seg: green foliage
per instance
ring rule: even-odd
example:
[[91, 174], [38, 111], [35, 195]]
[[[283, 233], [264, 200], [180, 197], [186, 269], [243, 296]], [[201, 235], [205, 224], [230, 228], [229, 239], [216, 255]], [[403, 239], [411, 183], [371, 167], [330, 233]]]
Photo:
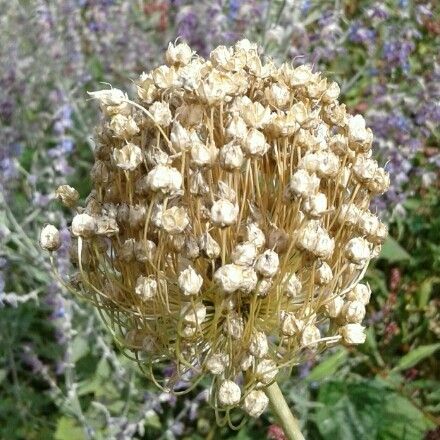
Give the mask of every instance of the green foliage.
[[323, 439], [366, 440], [374, 439], [381, 440], [419, 440], [425, 431], [434, 425], [412, 403], [378, 381], [356, 379], [349, 382], [331, 381], [322, 385], [318, 394], [318, 402], [323, 404], [321, 408], [317, 410], [313, 418]]

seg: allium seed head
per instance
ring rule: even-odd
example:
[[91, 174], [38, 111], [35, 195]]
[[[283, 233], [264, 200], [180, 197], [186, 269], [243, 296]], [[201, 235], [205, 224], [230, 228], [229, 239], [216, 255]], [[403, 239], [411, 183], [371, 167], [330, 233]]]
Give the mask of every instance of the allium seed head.
[[[107, 316], [113, 333], [151, 376], [160, 362], [173, 363], [177, 375], [168, 383], [197, 382], [203, 374], [212, 378], [213, 403], [217, 410], [240, 406], [252, 417], [258, 417], [268, 405], [263, 389], [276, 379], [279, 369], [299, 364], [310, 350], [320, 351], [332, 344], [356, 345], [365, 341], [365, 329], [361, 324], [372, 291], [361, 282], [370, 259], [377, 255], [388, 231], [369, 207], [372, 198], [388, 189], [389, 176], [372, 157], [372, 134], [361, 115], [350, 115], [344, 104], [338, 103], [339, 87], [308, 65], [293, 68], [289, 62], [279, 66], [260, 57], [258, 46], [244, 39], [231, 47], [220, 46], [212, 51], [208, 60], [196, 55], [186, 43], [170, 44], [165, 54], [165, 64], [143, 74], [135, 81], [137, 95], [131, 99], [122, 90], [112, 89], [90, 93], [99, 103], [104, 115], [96, 139], [95, 162], [91, 171], [93, 188], [83, 207], [77, 206], [78, 192], [64, 184], [55, 194], [67, 206], [77, 209], [71, 224], [70, 256], [80, 271], [74, 286]], [[55, 252], [59, 245], [59, 232], [51, 225], [44, 227], [40, 239], [42, 248]]]

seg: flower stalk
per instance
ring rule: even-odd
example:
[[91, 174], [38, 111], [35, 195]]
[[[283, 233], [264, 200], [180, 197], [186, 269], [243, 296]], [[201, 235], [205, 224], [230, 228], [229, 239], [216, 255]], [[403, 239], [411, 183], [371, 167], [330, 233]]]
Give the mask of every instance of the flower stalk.
[[304, 440], [304, 437], [301, 432], [299, 427], [299, 423], [291, 411], [287, 403], [277, 382], [274, 382], [265, 389], [267, 397], [268, 395], [270, 407], [281, 425], [283, 429], [284, 433], [288, 440]]

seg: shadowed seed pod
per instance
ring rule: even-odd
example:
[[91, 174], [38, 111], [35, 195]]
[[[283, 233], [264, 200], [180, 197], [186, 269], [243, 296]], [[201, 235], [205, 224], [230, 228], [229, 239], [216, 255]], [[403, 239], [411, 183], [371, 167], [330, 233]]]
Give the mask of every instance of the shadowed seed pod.
[[[366, 339], [362, 321], [371, 291], [361, 282], [371, 258], [378, 254], [387, 229], [369, 209], [371, 198], [387, 190], [390, 178], [371, 156], [372, 134], [361, 115], [350, 116], [338, 101], [339, 87], [305, 65], [295, 68], [286, 63], [281, 66], [260, 58], [257, 46], [244, 39], [231, 48], [220, 46], [211, 53], [209, 61], [195, 55], [186, 44], [169, 45], [165, 58], [167, 64], [141, 75], [137, 83], [138, 97], [131, 99], [120, 90], [112, 89], [90, 93], [100, 103], [104, 117], [96, 135], [97, 153], [92, 173], [93, 189], [83, 208], [78, 208], [71, 225], [73, 261], [79, 272], [83, 295], [97, 306], [120, 344], [127, 349], [156, 384], [169, 391], [180, 378], [196, 383], [205, 375], [212, 378], [211, 402], [218, 412], [240, 406], [251, 416], [258, 417], [269, 403], [263, 390], [275, 380], [280, 369], [299, 364], [307, 350], [319, 351], [336, 344], [360, 344]], [[160, 362], [174, 363], [175, 375], [168, 380], [156, 378], [153, 373]], [[57, 192], [68, 207], [76, 204], [76, 191], [65, 186]], [[45, 229], [42, 242], [46, 249], [53, 250], [57, 247], [55, 231]]]

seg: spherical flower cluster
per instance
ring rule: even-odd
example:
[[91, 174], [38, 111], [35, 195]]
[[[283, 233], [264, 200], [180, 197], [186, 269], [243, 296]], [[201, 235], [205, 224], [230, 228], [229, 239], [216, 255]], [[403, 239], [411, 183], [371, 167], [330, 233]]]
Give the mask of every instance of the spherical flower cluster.
[[[257, 46], [244, 39], [232, 47], [219, 46], [206, 60], [194, 54], [186, 44], [169, 45], [165, 58], [167, 64], [141, 76], [136, 83], [138, 96], [132, 100], [120, 90], [112, 89], [91, 93], [100, 103], [104, 117], [96, 138], [95, 162], [92, 171], [93, 190], [72, 219], [72, 260], [79, 273], [74, 283], [100, 310], [122, 345], [132, 352], [144, 370], [153, 377], [154, 365], [162, 361], [175, 363], [176, 378], [197, 379], [206, 375], [212, 376], [212, 401], [217, 410], [240, 406], [250, 415], [257, 418], [268, 406], [264, 388], [274, 382], [280, 369], [300, 363], [304, 352], [336, 344], [360, 344], [366, 339], [362, 322], [371, 291], [361, 281], [370, 259], [377, 255], [386, 236], [386, 228], [369, 209], [371, 198], [387, 190], [389, 177], [371, 156], [372, 133], [360, 115], [351, 116], [338, 101], [339, 88], [306, 65], [295, 68], [286, 63], [279, 67], [270, 60], [260, 58]], [[57, 235], [49, 226], [43, 231], [41, 245], [52, 252], [57, 248]], [[77, 194], [68, 186], [57, 191], [65, 205], [75, 207]], [[161, 385], [170, 390], [172, 380]]]

